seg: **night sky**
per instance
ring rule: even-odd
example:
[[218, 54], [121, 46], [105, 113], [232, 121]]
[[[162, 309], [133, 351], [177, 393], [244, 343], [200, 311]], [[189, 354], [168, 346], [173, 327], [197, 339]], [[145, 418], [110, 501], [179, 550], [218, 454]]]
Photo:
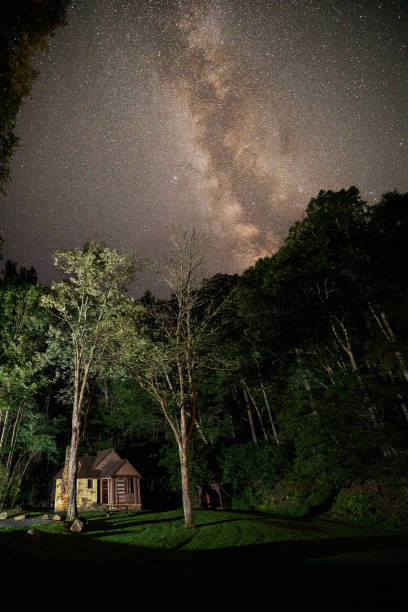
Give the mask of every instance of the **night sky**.
[[[322, 189], [359, 188], [364, 199], [373, 204], [386, 190], [408, 191], [407, 37], [408, 27], [408, 3], [401, 1], [216, 0], [210, 1], [75, 0], [69, 9], [67, 26], [56, 31], [48, 51], [35, 60], [40, 74], [18, 119], [18, 131], [21, 141], [12, 163], [12, 180], [2, 204], [0, 235], [5, 239], [4, 256], [37, 269], [40, 282], [49, 283], [55, 275], [51, 253], [57, 248], [80, 246], [88, 239], [100, 240], [122, 251], [131, 249], [136, 256], [159, 259], [167, 254], [169, 226], [203, 228], [212, 236], [207, 273], [240, 272], [261, 256], [272, 254], [281, 244], [291, 224], [302, 216], [308, 201]], [[149, 287], [160, 291], [146, 274], [140, 276], [136, 293]]]

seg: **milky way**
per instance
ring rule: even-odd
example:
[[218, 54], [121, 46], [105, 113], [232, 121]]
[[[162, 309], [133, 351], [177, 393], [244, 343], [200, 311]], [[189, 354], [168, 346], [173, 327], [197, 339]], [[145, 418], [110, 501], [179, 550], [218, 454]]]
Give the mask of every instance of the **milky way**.
[[[102, 240], [113, 247], [156, 259], [166, 256], [170, 224], [204, 228], [212, 237], [208, 273], [241, 271], [261, 256], [275, 253], [293, 222], [300, 218], [310, 198], [321, 189], [338, 189], [357, 184], [364, 198], [373, 203], [385, 190], [407, 190], [407, 10], [404, 2], [252, 1], [209, 0], [152, 1], [76, 0], [70, 8], [67, 26], [59, 30], [51, 41], [49, 51], [36, 59], [39, 77], [17, 123], [21, 144], [12, 163], [12, 180], [2, 204], [4, 210], [0, 231], [5, 240], [4, 254], [24, 265], [35, 265], [42, 283], [53, 279], [52, 250], [82, 245], [88, 239]], [[139, 293], [152, 281], [143, 274], [139, 281]]]

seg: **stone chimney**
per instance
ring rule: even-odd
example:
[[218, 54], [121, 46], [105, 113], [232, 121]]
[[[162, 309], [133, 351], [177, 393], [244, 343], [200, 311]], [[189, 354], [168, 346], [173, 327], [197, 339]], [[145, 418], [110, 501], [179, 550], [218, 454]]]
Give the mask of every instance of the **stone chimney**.
[[67, 511], [68, 507], [68, 467], [69, 453], [70, 447], [67, 445], [66, 449], [64, 466], [59, 492], [57, 492], [56, 504], [55, 511]]

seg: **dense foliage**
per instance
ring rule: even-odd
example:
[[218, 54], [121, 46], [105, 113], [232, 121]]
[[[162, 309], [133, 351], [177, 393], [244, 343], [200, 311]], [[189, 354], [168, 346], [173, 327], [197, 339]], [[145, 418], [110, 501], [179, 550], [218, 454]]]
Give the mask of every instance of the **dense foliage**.
[[[408, 194], [388, 193], [376, 204], [368, 207], [354, 186], [347, 190], [320, 192], [308, 205], [304, 218], [292, 227], [284, 244], [273, 257], [260, 259], [240, 276], [217, 275], [196, 288], [189, 317], [196, 323], [206, 321], [206, 334], [199, 337], [200, 367], [192, 366], [196, 421], [188, 451], [192, 485], [227, 481], [233, 485], [233, 505], [312, 515], [330, 512], [332, 516], [367, 522], [383, 521], [397, 525], [406, 521], [408, 485], [406, 481], [408, 417], [408, 329], [406, 313], [408, 304]], [[130, 371], [124, 362], [128, 347], [99, 372], [96, 384], [86, 383], [87, 428], [82, 437], [82, 451], [89, 452], [114, 446], [133, 461], [144, 477], [144, 492], [147, 503], [168, 505], [180, 490], [180, 467], [177, 447], [157, 401], [140, 385], [134, 369], [138, 359], [154, 365], [154, 385], [161, 375], [170, 398], [181, 349], [165, 344], [165, 331], [171, 324], [159, 316], [174, 313], [174, 296], [167, 303], [148, 294], [134, 303], [139, 316], [139, 356], [133, 353]], [[35, 292], [45, 291], [33, 283], [22, 293], [38, 319], [20, 330], [26, 351], [22, 355], [18, 343], [2, 349], [2, 388], [13, 389], [5, 374], [18, 366], [20, 379], [14, 379], [31, 409], [39, 390], [32, 386], [33, 351], [45, 341], [48, 322], [44, 312], [37, 313]], [[40, 364], [53, 386], [50, 418], [65, 413], [63, 390], [70, 378], [60, 369], [55, 377], [56, 363], [46, 359]], [[4, 348], [13, 313], [5, 299], [2, 308], [2, 340]], [[68, 431], [56, 432], [62, 461]], [[16, 279], [8, 291], [21, 292]]]
[[14, 504], [19, 497], [23, 478], [29, 467], [41, 458], [45, 452], [51, 461], [56, 453], [56, 444], [55, 435], [59, 428], [60, 420], [56, 415], [52, 418], [48, 411], [48, 400], [52, 390], [44, 356], [49, 321], [39, 306], [44, 290], [36, 281], [33, 271], [19, 270], [10, 261], [6, 266], [3, 281], [0, 285], [0, 418], [0, 508]]

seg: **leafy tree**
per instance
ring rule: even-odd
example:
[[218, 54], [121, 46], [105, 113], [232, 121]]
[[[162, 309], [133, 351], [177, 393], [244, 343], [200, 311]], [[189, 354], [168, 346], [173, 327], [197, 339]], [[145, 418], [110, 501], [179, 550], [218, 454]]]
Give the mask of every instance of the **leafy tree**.
[[255, 445], [251, 442], [232, 444], [225, 451], [222, 462], [224, 481], [231, 482], [233, 486], [234, 496], [234, 507], [258, 506], [263, 503], [266, 497], [271, 494], [278, 479], [279, 473], [282, 469], [282, 458], [279, 446], [268, 444]]
[[66, 502], [67, 506], [67, 520], [73, 520], [76, 516], [76, 485], [77, 459], [83, 421], [87, 387], [91, 377], [96, 377], [101, 368], [107, 353], [118, 338], [122, 317], [129, 307], [130, 300], [125, 298], [124, 293], [134, 274], [133, 263], [129, 257], [107, 247], [103, 244], [88, 243], [81, 249], [76, 248], [55, 253], [55, 265], [70, 277], [52, 285], [49, 294], [43, 297], [42, 302], [55, 316], [55, 325], [50, 336], [50, 350], [59, 353], [62, 363], [68, 358], [68, 366], [72, 375], [72, 418], [71, 441], [65, 467], [67, 478]]
[[283, 246], [273, 257], [261, 259], [241, 276], [236, 293], [236, 303], [243, 330], [241, 369], [245, 363], [248, 382], [256, 393], [256, 370], [258, 366], [266, 389], [273, 389], [281, 407], [278, 415], [279, 436], [289, 465], [281, 484], [311, 506], [320, 506], [325, 496], [329, 499], [340, 485], [354, 478], [381, 478], [401, 470], [408, 412], [405, 401], [408, 372], [406, 365], [407, 328], [406, 322], [407, 196], [394, 193], [386, 194], [376, 206], [368, 207], [355, 187], [337, 192], [322, 191], [309, 203], [304, 219], [293, 226]]
[[49, 35], [59, 26], [63, 25], [68, 0], [18, 0], [6, 1], [0, 3], [0, 179], [0, 191], [4, 192], [4, 188], [9, 178], [9, 165], [11, 157], [18, 141], [15, 131], [17, 115], [25, 99], [29, 96], [32, 83], [36, 76], [36, 72], [31, 65], [32, 58], [37, 50], [46, 48]]
[[7, 259], [3, 271], [3, 277], [2, 282], [6, 285], [28, 285], [37, 283], [37, 276], [36, 271], [32, 266], [29, 270], [22, 266], [18, 267], [17, 263]]
[[[14, 503], [19, 492], [24, 475], [34, 459], [43, 451], [53, 451], [53, 438], [52, 425], [39, 404], [39, 391], [48, 383], [43, 356], [48, 321], [45, 312], [40, 307], [40, 302], [45, 290], [39, 285], [28, 282], [24, 269], [20, 275], [14, 269], [14, 274], [7, 276], [0, 286], [0, 506]], [[41, 438], [41, 430], [45, 434], [44, 424], [47, 420], [48, 429], [47, 437]]]

